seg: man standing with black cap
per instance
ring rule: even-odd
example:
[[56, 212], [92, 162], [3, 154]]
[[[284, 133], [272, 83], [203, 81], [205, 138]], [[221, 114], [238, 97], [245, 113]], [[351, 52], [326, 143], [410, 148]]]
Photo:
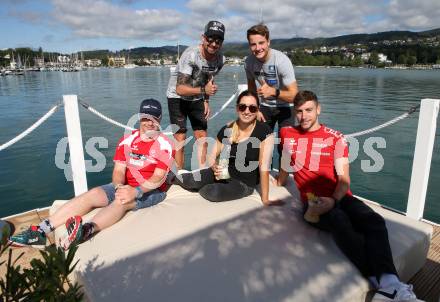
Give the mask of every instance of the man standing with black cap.
[[187, 127], [186, 126], [187, 118], [189, 118], [195, 136], [198, 149], [198, 162], [199, 166], [204, 166], [206, 159], [206, 152], [207, 146], [203, 139], [207, 134], [207, 120], [210, 113], [209, 98], [217, 92], [218, 88], [214, 81], [214, 76], [220, 71], [224, 64], [224, 57], [220, 51], [224, 39], [225, 27], [220, 21], [210, 21], [205, 27], [204, 33], [202, 37], [200, 45], [189, 47], [185, 50], [180, 59], [175, 72], [171, 74], [167, 91], [168, 105], [171, 124], [177, 125], [178, 129], [174, 136], [178, 144], [176, 147], [176, 163], [178, 169], [182, 169], [184, 165], [184, 151], [183, 144], [186, 138]]
[[[160, 102], [154, 99], [146, 99], [141, 102], [139, 114], [139, 129], [121, 138], [118, 143], [114, 157], [114, 167], [112, 175], [112, 182], [92, 189], [85, 193], [70, 200], [52, 215], [37, 226], [31, 226], [23, 232], [11, 237], [10, 241], [13, 246], [24, 246], [45, 247], [47, 234], [65, 222], [68, 235], [61, 244], [66, 249], [74, 242], [80, 242], [88, 240], [96, 232], [117, 223], [129, 210], [136, 210], [154, 205], [165, 199], [166, 184], [165, 180], [173, 160], [173, 144], [165, 135], [160, 132], [160, 122], [162, 115], [162, 110]], [[82, 224], [81, 216], [86, 214], [95, 208], [102, 208], [89, 222]]]

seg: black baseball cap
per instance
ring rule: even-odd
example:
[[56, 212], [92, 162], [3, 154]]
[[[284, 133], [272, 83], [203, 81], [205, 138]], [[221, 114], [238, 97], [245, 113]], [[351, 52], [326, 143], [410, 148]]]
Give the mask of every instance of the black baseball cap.
[[149, 118], [151, 117], [159, 121], [161, 120], [162, 114], [162, 108], [160, 103], [158, 100], [150, 98], [151, 99], [146, 99], [141, 102], [139, 113], [139, 117], [140, 119], [145, 118]]
[[205, 27], [205, 31], [204, 35], [207, 37], [217, 37], [223, 40], [224, 40], [225, 28], [225, 27], [221, 22], [217, 21], [209, 21]]

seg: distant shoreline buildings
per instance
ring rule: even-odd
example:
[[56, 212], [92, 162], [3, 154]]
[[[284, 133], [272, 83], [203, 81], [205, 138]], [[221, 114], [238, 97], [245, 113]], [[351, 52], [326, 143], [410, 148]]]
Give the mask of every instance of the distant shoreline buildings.
[[[291, 59], [294, 65], [299, 66], [357, 67], [408, 69], [439, 69], [440, 63], [440, 29], [417, 33], [411, 32], [388, 32], [373, 34], [350, 35], [328, 38], [308, 39], [304, 38], [282, 39], [272, 40], [273, 47], [282, 51]], [[178, 47], [169, 46], [161, 47], [142, 47], [114, 52], [107, 50], [102, 50], [79, 52], [70, 55], [50, 52], [45, 52], [41, 49], [21, 48], [0, 50], [0, 67], [2, 74], [30, 70], [44, 71], [50, 70], [76, 71], [88, 68], [110, 67], [115, 68], [133, 68], [139, 66], [168, 66], [177, 64], [178, 56]], [[242, 65], [249, 52], [247, 43], [226, 43], [223, 47], [227, 65]], [[185, 46], [180, 45], [181, 51]]]

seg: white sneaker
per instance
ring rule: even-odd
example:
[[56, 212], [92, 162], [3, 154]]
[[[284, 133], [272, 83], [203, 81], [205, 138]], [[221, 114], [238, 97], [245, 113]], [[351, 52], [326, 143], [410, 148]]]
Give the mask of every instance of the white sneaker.
[[399, 282], [399, 283], [385, 288], [381, 288], [377, 290], [371, 301], [374, 302], [392, 301], [407, 302], [423, 302], [423, 300], [419, 300], [414, 293], [412, 285], [407, 284]]

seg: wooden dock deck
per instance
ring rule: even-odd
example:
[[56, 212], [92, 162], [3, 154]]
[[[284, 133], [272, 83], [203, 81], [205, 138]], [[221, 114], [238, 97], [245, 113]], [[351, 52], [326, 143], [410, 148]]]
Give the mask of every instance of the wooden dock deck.
[[433, 233], [427, 259], [425, 264], [423, 268], [408, 282], [414, 285], [414, 290], [418, 298], [424, 300], [428, 302], [439, 302], [440, 296], [440, 226], [436, 225], [433, 225]]
[[[15, 233], [21, 232], [29, 227], [29, 225], [34, 225], [38, 224], [45, 218], [49, 216], [49, 209], [37, 209], [30, 211], [5, 220], [9, 221], [15, 228]], [[16, 259], [21, 253], [25, 254], [17, 261], [16, 265], [19, 265], [23, 268], [30, 268], [30, 261], [35, 258], [41, 258], [39, 250], [34, 248], [28, 247], [24, 247], [22, 248], [13, 248], [12, 259]], [[0, 277], [4, 276], [6, 272], [6, 264], [0, 266]], [[0, 262], [8, 260], [8, 251], [0, 257]], [[48, 236], [49, 241], [48, 245], [54, 243], [54, 239], [53, 235]]]
[[[433, 233], [427, 260], [424, 266], [409, 282], [414, 285], [414, 290], [418, 298], [428, 302], [439, 302], [440, 294], [440, 226], [436, 225], [432, 225], [434, 230]], [[19, 232], [25, 229], [31, 224], [37, 224], [50, 214], [48, 209], [44, 209], [42, 210], [36, 210], [8, 219], [16, 228], [15, 232]], [[22, 251], [26, 254], [16, 263], [24, 267], [29, 267], [30, 260], [40, 256], [39, 250], [32, 248], [15, 248], [13, 255], [18, 256]], [[3, 277], [5, 273], [5, 264], [0, 269], [0, 276]], [[0, 262], [7, 259], [8, 255], [4, 255], [0, 258]], [[54, 242], [53, 237], [50, 237], [48, 245]]]

